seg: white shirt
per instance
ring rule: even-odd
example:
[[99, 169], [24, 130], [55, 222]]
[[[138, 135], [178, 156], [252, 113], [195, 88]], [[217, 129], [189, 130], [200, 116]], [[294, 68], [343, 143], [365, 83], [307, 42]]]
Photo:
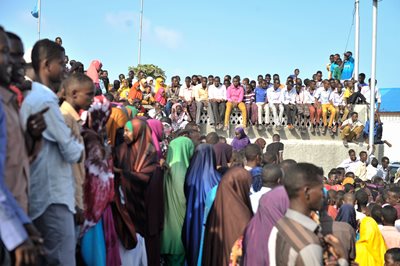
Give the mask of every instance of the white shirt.
[[304, 93], [304, 103], [310, 104], [315, 103], [316, 90], [314, 88], [314, 91], [312, 92], [309, 90], [305, 90]]
[[364, 125], [358, 120], [357, 120], [353, 122], [352, 119], [353, 118], [350, 118], [346, 120], [342, 123], [342, 127], [343, 126], [349, 125], [352, 131], [353, 130], [357, 127], [362, 126]]
[[281, 92], [282, 92], [280, 88], [279, 87], [276, 91], [273, 87], [267, 89], [267, 98], [269, 103], [272, 104], [277, 104], [281, 103]]
[[329, 98], [330, 100], [330, 94], [331, 96], [332, 90], [329, 88], [328, 90], [324, 90], [326, 89], [322, 87], [323, 88], [318, 89], [316, 94], [315, 97], [321, 104], [328, 104], [330, 103]]
[[381, 166], [383, 165], [378, 165], [377, 170], [377, 176], [381, 177], [381, 178], [385, 179], [388, 173], [388, 172], [387, 168], [386, 170]]
[[355, 172], [359, 166], [360, 161], [357, 157], [355, 161], [351, 161], [351, 159], [349, 158], [347, 159], [345, 159], [338, 167], [338, 168], [340, 167], [344, 168], [346, 173], [348, 172], [352, 172], [355, 173]]
[[373, 177], [377, 175], [378, 171], [378, 169], [374, 167], [370, 164], [367, 167], [367, 172], [366, 179], [368, 180], [372, 180]]
[[286, 87], [281, 93], [280, 97], [281, 97], [280, 101], [282, 101], [280, 102], [286, 105], [289, 104], [295, 104], [296, 102], [296, 97], [297, 93], [295, 88], [292, 88], [289, 92]]
[[252, 187], [251, 189], [251, 193], [250, 198], [253, 211], [253, 213], [256, 213], [258, 209], [259, 203], [260, 198], [265, 194], [271, 190], [271, 188], [267, 187], [262, 187], [258, 192], [254, 192]]
[[217, 87], [213, 84], [214, 85], [210, 85], [208, 89], [208, 95], [209, 99], [226, 100], [226, 87], [227, 86], [219, 84], [221, 85], [218, 87]]
[[[369, 103], [370, 103], [371, 88], [368, 86], [362, 86], [361, 89], [361, 94], [366, 98], [366, 102]], [[378, 87], [375, 87], [375, 95], [376, 101], [377, 103], [381, 103], [381, 96]]]
[[190, 87], [187, 87], [186, 84], [183, 84], [181, 88], [180, 87], [179, 97], [183, 97], [185, 101], [191, 101], [194, 96], [193, 91], [193, 87], [191, 84]]
[[344, 95], [344, 90], [342, 90], [342, 92], [340, 94], [336, 91], [332, 92], [330, 96], [330, 99], [328, 100], [332, 101], [333, 105], [336, 107], [340, 106], [344, 106], [344, 104], [345, 106], [343, 97]]

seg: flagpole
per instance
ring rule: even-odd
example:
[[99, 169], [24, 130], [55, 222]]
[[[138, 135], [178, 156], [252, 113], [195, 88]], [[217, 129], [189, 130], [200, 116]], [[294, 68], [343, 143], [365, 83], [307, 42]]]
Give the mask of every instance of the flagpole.
[[41, 23], [41, 0], [38, 0], [38, 38], [40, 41], [40, 37]]
[[142, 35], [143, 18], [143, 0], [141, 0], [141, 6], [140, 17], [140, 21], [139, 38], [138, 55], [138, 65], [142, 64], [141, 63], [141, 51]]
[[378, 2], [377, 0], [373, 0], [372, 24], [372, 57], [371, 70], [370, 93], [370, 104], [369, 109], [370, 107], [369, 122], [370, 120], [369, 126], [369, 143], [370, 147], [373, 147], [374, 143], [374, 129], [375, 121], [374, 123], [375, 103], [375, 92], [376, 88], [375, 84], [376, 80], [376, 59], [377, 37], [377, 24]]
[[360, 28], [360, 24], [359, 5], [359, 0], [355, 0], [355, 45], [354, 68], [354, 79], [357, 80], [358, 80], [359, 70], [359, 48]]

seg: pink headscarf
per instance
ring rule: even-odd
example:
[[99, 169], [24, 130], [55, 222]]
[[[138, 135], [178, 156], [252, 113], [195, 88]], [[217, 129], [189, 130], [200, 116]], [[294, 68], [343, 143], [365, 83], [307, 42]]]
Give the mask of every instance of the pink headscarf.
[[95, 84], [99, 84], [99, 76], [98, 72], [102, 67], [102, 63], [98, 60], [93, 60], [90, 65], [87, 71], [86, 75], [90, 77], [93, 81]]
[[158, 155], [158, 159], [160, 159], [162, 158], [162, 154], [160, 144], [161, 140], [162, 142], [163, 130], [163, 125], [160, 120], [154, 119], [150, 119], [146, 121], [151, 130], [152, 134], [152, 141], [154, 146], [156, 150]]
[[158, 102], [163, 106], [165, 106], [167, 101], [166, 100], [165, 96], [162, 96], [163, 92], [165, 92], [165, 89], [162, 87], [160, 87], [155, 95], [155, 97], [154, 97], [156, 101], [157, 102]]

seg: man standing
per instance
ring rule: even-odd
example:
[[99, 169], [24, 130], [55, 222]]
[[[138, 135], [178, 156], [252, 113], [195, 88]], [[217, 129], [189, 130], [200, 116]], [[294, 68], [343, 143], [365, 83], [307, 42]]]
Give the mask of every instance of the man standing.
[[286, 88], [281, 94], [281, 101], [284, 106], [284, 108], [287, 120], [287, 126], [289, 130], [290, 130], [294, 129], [294, 125], [296, 113], [297, 112], [296, 105], [296, 95], [297, 95], [296, 91], [293, 87], [293, 81], [289, 80], [287, 83]]
[[[330, 87], [330, 83], [328, 80], [324, 80], [323, 83], [323, 88], [318, 90], [316, 96], [315, 101], [315, 105], [317, 106], [321, 106], [322, 110], [322, 114], [324, 126], [323, 133], [325, 134], [328, 126], [330, 134], [333, 135], [332, 129], [332, 125], [335, 117], [336, 111], [336, 110], [330, 100], [330, 98], [332, 91]], [[329, 123], [327, 121], [328, 112], [330, 112], [330, 116]]]
[[351, 115], [351, 117], [343, 122], [340, 128], [342, 132], [341, 133], [341, 138], [343, 141], [343, 143], [346, 147], [348, 144], [348, 142], [351, 142], [355, 140], [358, 140], [363, 132], [364, 125], [358, 120], [358, 113], [354, 111]]
[[354, 173], [359, 165], [360, 160], [358, 159], [354, 150], [352, 149], [351, 148], [348, 152], [349, 158], [344, 160], [338, 167], [339, 168], [343, 168], [345, 171], [345, 173], [349, 172], [353, 172]]
[[[267, 89], [267, 98], [270, 110], [271, 109], [272, 110], [274, 122], [277, 129], [278, 130], [280, 129], [282, 121], [284, 111], [284, 107], [281, 101], [281, 95], [282, 91], [280, 88], [280, 80], [278, 79], [274, 79], [273, 87]], [[270, 122], [269, 116], [266, 116], [266, 126], [269, 126]], [[279, 116], [278, 113], [278, 108], [279, 110]]]
[[270, 237], [268, 241], [270, 261], [272, 265], [323, 265], [323, 253], [328, 251], [328, 247], [322, 246], [321, 243], [327, 244], [334, 249], [337, 256], [339, 265], [348, 265], [343, 248], [340, 246], [339, 242], [334, 236], [330, 235], [323, 238], [320, 227], [315, 221], [310, 218], [312, 212], [320, 211], [322, 205], [323, 173], [322, 169], [314, 165], [306, 163], [300, 163], [288, 170], [283, 179], [284, 186], [288, 194], [290, 202], [289, 208], [284, 217], [279, 220], [273, 228]]
[[196, 116], [196, 104], [194, 100], [194, 94], [193, 89], [192, 80], [188, 75], [185, 79], [185, 82], [180, 89], [179, 96], [180, 100], [184, 101], [184, 105], [183, 106], [187, 111], [190, 116], [190, 120], [195, 120]]
[[55, 93], [59, 86], [64, 74], [64, 48], [47, 39], [42, 39], [35, 44], [32, 51], [32, 64], [36, 74], [36, 82], [33, 82], [31, 92], [24, 101], [21, 108], [22, 125], [26, 125], [29, 116], [48, 106], [48, 111], [45, 115], [45, 121], [48, 126], [44, 132], [42, 148], [35, 161], [31, 165], [31, 175], [29, 201], [29, 213], [35, 224], [44, 237], [44, 244], [47, 255], [47, 263], [53, 265], [75, 265], [75, 248], [74, 215], [75, 211], [74, 192], [74, 177], [72, 172], [71, 163], [80, 162], [84, 147], [72, 136], [71, 131], [66, 125], [58, 105], [58, 98]]
[[226, 87], [220, 83], [220, 78], [221, 77], [217, 76], [214, 79], [214, 84], [210, 85], [209, 88], [209, 102], [211, 105], [212, 110], [212, 114], [213, 114], [216, 127], [216, 129], [222, 129], [223, 127], [223, 122], [225, 113], [226, 103]]
[[350, 51], [346, 51], [348, 52], [344, 53], [344, 60], [341, 66], [342, 68], [341, 80], [348, 80], [352, 78], [353, 77], [354, 65], [354, 57], [353, 59], [352, 54]]
[[233, 84], [227, 88], [227, 100], [224, 125], [225, 123], [224, 131], [228, 130], [231, 112], [233, 108], [238, 107], [242, 114], [242, 124], [245, 129], [247, 126], [247, 118], [246, 107], [243, 101], [244, 94], [244, 90], [242, 86], [240, 86], [240, 78], [237, 76], [233, 78]]

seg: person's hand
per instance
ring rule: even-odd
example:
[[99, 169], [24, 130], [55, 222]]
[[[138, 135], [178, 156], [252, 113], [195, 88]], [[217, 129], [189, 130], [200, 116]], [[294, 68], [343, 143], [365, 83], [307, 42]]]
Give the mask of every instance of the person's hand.
[[37, 250], [36, 248], [30, 239], [29, 237], [28, 239], [15, 249], [15, 264], [16, 266], [25, 265], [34, 265], [36, 264], [37, 256]]
[[83, 210], [78, 207], [76, 207], [76, 213], [74, 215], [75, 224], [78, 225], [83, 225], [83, 224], [85, 220], [85, 219], [84, 215]]
[[27, 124], [27, 130], [31, 137], [36, 140], [41, 138], [43, 131], [47, 128], [46, 123], [44, 117], [44, 113], [48, 111], [50, 107], [47, 107], [37, 113], [33, 114], [28, 117]]
[[345, 258], [345, 252], [339, 240], [334, 236], [330, 234], [329, 234], [324, 237], [325, 242], [328, 244], [328, 249], [331, 254], [337, 259], [341, 258]]
[[43, 256], [45, 255], [45, 251], [43, 246], [44, 242], [44, 240], [41, 235], [41, 234], [32, 223], [28, 223], [30, 224], [24, 224], [24, 227], [28, 234], [30, 239], [36, 247], [37, 249], [38, 254]]

